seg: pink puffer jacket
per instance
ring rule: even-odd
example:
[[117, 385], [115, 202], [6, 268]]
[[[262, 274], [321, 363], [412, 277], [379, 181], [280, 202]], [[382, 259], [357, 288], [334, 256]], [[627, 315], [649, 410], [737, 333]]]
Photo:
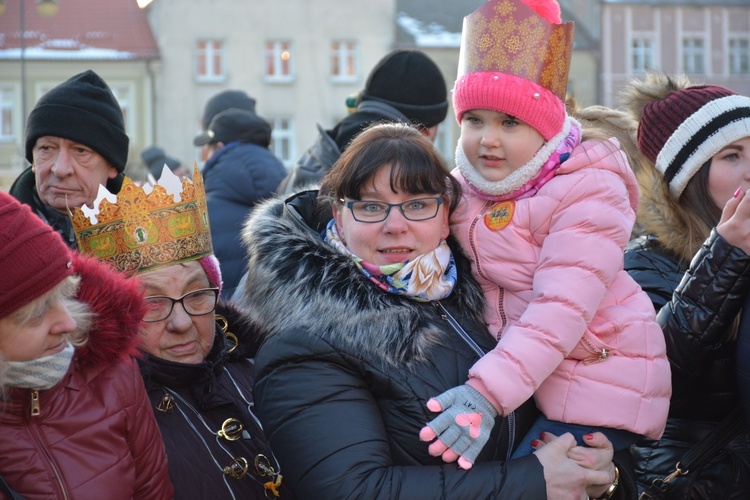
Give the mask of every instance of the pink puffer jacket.
[[[451, 230], [471, 256], [473, 272], [484, 290], [487, 301], [485, 316], [491, 332], [501, 341], [496, 348], [475, 364], [469, 374], [474, 383], [483, 385], [506, 415], [534, 395], [537, 405], [548, 418], [569, 423], [624, 429], [655, 439], [662, 437], [672, 388], [664, 339], [649, 297], [623, 269], [623, 251], [634, 223], [638, 197], [636, 180], [615, 140], [608, 142], [585, 142], [576, 148], [551, 179], [532, 197], [510, 202], [493, 202], [478, 198], [457, 169], [452, 173], [464, 186], [464, 199], [451, 218]], [[503, 219], [511, 218], [503, 228]]]

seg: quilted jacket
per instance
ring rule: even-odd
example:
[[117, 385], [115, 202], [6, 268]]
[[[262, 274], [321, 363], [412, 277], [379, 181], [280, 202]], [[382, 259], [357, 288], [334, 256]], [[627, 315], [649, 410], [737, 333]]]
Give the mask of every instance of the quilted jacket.
[[[126, 282], [103, 264], [79, 256], [74, 264], [81, 281], [78, 299], [88, 304], [96, 316], [86, 345], [76, 349], [69, 371], [57, 385], [43, 392], [9, 387], [5, 399], [0, 399], [0, 473], [10, 486], [27, 499], [130, 499], [134, 498], [171, 499], [174, 491], [168, 473], [166, 453], [160, 433], [149, 404], [137, 364], [131, 356], [137, 353], [137, 328], [143, 313], [143, 301], [136, 282]], [[38, 415], [30, 415], [32, 396], [38, 397]]]
[[[648, 297], [623, 269], [623, 252], [634, 222], [638, 194], [635, 178], [615, 139], [605, 142], [582, 142], [560, 166], [555, 176], [530, 197], [504, 202], [488, 201], [477, 196], [458, 169], [453, 172], [464, 187], [464, 200], [451, 217], [451, 230], [471, 256], [473, 272], [486, 296], [485, 318], [492, 332], [500, 341], [497, 347], [475, 364], [470, 373], [474, 383], [480, 382], [507, 414], [532, 395], [547, 418], [563, 422], [623, 429], [657, 439], [662, 434], [667, 415], [670, 393], [670, 377], [663, 339]], [[493, 225], [492, 218], [496, 210], [507, 210], [511, 218], [506, 226]]]

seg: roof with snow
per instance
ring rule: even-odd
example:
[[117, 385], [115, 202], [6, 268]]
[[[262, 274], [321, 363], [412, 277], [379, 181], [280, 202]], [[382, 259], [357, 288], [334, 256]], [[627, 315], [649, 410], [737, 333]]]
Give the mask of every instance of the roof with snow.
[[[487, 0], [449, 0], [438, 2], [431, 0], [397, 0], [397, 43], [403, 46], [428, 47], [432, 48], [439, 47], [460, 47], [461, 33], [464, 16], [469, 15]], [[572, 10], [568, 8], [567, 2], [560, 1], [562, 16], [563, 21], [575, 21], [575, 49], [590, 49], [597, 46], [598, 42], [592, 32]]]
[[[32, 60], [134, 60], [157, 59], [161, 56], [144, 11], [139, 8], [136, 0], [90, 0], [58, 1], [59, 8], [54, 16], [45, 17], [37, 12], [35, 0], [25, 0], [23, 37], [25, 41], [24, 58]], [[5, 12], [0, 17], [0, 60], [20, 59], [22, 38], [20, 1], [11, 1], [6, 4]]]

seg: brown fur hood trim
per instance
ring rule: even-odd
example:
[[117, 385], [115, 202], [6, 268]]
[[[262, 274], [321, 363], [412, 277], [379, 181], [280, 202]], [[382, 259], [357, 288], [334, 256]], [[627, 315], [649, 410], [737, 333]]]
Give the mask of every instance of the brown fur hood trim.
[[679, 215], [683, 209], [668, 194], [668, 190], [661, 174], [646, 160], [642, 165], [642, 170], [637, 174], [640, 191], [640, 204], [637, 216], [637, 220], [644, 234], [653, 234], [665, 249], [678, 256], [684, 261], [688, 262], [692, 259], [695, 249], [690, 248], [690, 241], [682, 219]]

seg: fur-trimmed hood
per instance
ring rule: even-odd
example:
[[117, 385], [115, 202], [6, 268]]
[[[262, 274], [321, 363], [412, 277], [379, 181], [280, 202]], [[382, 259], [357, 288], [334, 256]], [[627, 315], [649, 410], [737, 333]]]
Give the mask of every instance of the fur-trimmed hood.
[[116, 363], [129, 356], [138, 356], [138, 347], [140, 340], [138, 333], [140, 322], [145, 312], [145, 304], [138, 280], [126, 278], [107, 264], [75, 252], [73, 270], [81, 279], [77, 299], [87, 304], [93, 314], [91, 326], [87, 336], [88, 340], [84, 346], [77, 349], [75, 358], [76, 368], [89, 369], [102, 368]]
[[[286, 200], [272, 199], [256, 207], [244, 226], [243, 237], [249, 256], [248, 272], [243, 297], [250, 320], [268, 336], [288, 329], [301, 329], [329, 339], [331, 343], [370, 359], [380, 359], [388, 364], [404, 366], [425, 360], [427, 351], [443, 336], [431, 310], [422, 303], [384, 292], [376, 287], [362, 273], [350, 258], [339, 253], [322, 240], [321, 233], [331, 216], [318, 213], [315, 200], [318, 191], [304, 191]], [[449, 299], [457, 301], [460, 310], [472, 313], [472, 320], [482, 324], [483, 297], [478, 286], [471, 277], [469, 263], [456, 243], [449, 240], [458, 268], [458, 282]]]
[[640, 202], [637, 219], [642, 234], [647, 234], [655, 236], [661, 247], [688, 263], [698, 248], [691, 248], [689, 236], [685, 229], [684, 220], [681, 216], [683, 210], [676, 201], [668, 195], [668, 188], [662, 176], [653, 165], [645, 159], [637, 176], [640, 192]]

